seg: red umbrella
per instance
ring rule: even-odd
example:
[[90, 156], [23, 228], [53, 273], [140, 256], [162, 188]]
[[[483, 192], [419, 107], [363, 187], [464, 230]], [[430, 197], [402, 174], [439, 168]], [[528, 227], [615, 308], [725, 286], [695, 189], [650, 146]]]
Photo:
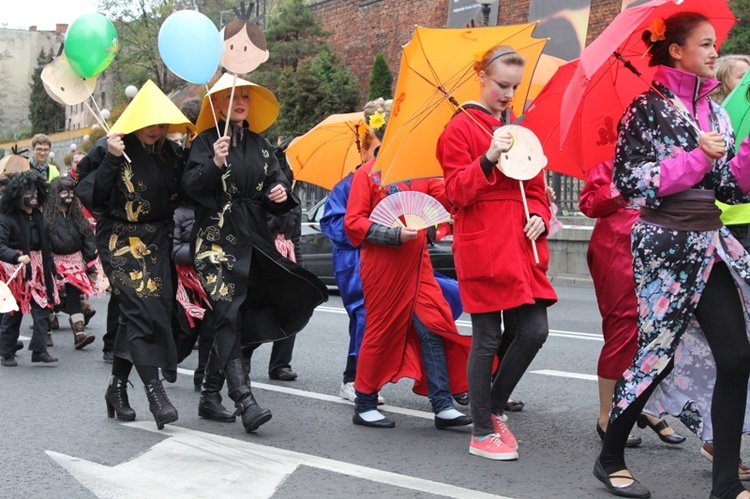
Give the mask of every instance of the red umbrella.
[[657, 68], [648, 66], [647, 46], [642, 39], [643, 32], [651, 27], [655, 18], [665, 19], [675, 13], [688, 11], [701, 13], [709, 19], [716, 32], [718, 47], [737, 20], [725, 0], [651, 0], [653, 1], [622, 11], [608, 26], [581, 54], [578, 65], [562, 98], [560, 128], [563, 147], [586, 170], [614, 156], [614, 147], [617, 137], [617, 125], [625, 109], [635, 97], [647, 89]]
[[560, 146], [560, 114], [564, 93], [578, 65], [578, 58], [559, 67], [528, 108], [522, 124], [533, 131], [541, 142], [548, 160], [546, 169], [582, 179], [585, 179], [585, 170], [582, 162], [572, 156], [568, 150]]

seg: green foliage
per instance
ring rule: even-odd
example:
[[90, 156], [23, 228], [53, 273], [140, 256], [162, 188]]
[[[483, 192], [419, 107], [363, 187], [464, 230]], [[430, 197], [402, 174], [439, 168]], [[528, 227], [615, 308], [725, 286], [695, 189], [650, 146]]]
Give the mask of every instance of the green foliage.
[[290, 68], [296, 72], [301, 61], [318, 53], [326, 44], [325, 39], [332, 33], [324, 31], [321, 24], [315, 19], [313, 11], [307, 6], [303, 0], [283, 0], [275, 14], [269, 20], [265, 34], [270, 57], [263, 67], [269, 67], [279, 70]]
[[720, 55], [739, 54], [746, 54], [750, 55], [750, 2], [747, 0], [729, 0], [729, 4], [734, 14], [738, 19], [721, 48]]
[[31, 130], [35, 133], [40, 133], [51, 134], [64, 129], [65, 125], [65, 107], [52, 99], [45, 90], [41, 78], [41, 73], [45, 65], [51, 61], [53, 55], [51, 52], [46, 55], [42, 49], [37, 58], [37, 66], [33, 72], [30, 84], [31, 91], [29, 109], [29, 117], [31, 124]]
[[373, 100], [381, 97], [385, 99], [391, 99], [393, 95], [392, 90], [393, 76], [382, 53], [378, 53], [375, 57], [369, 84], [368, 100]]
[[320, 121], [332, 114], [351, 112], [358, 107], [360, 99], [359, 87], [356, 79], [348, 69], [340, 64], [336, 56], [326, 48], [313, 57], [301, 61], [296, 72], [289, 68], [283, 71], [280, 79], [278, 96], [281, 108], [278, 122], [277, 133], [283, 136], [293, 136], [305, 133]]

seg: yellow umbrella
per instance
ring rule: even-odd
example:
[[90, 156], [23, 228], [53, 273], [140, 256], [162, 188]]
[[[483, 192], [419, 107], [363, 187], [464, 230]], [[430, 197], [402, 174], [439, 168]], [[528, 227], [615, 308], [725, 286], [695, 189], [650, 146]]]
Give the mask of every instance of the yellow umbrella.
[[459, 103], [476, 99], [479, 94], [479, 83], [473, 68], [473, 57], [479, 58], [486, 51], [498, 44], [509, 45], [527, 60], [523, 80], [517, 91], [512, 108], [517, 117], [522, 114], [536, 64], [547, 41], [531, 37], [536, 23], [496, 27], [438, 29], [417, 27], [412, 38], [404, 48], [390, 118], [375, 166], [382, 174], [383, 184], [389, 184], [408, 179], [438, 177], [442, 176], [442, 170], [435, 156], [438, 137], [458, 107]]
[[287, 158], [292, 167], [295, 180], [314, 184], [324, 188], [330, 190], [344, 177], [362, 163], [360, 152], [360, 144], [366, 128], [362, 111], [343, 114], [335, 114], [328, 117], [319, 123], [308, 132], [292, 141], [286, 151]]

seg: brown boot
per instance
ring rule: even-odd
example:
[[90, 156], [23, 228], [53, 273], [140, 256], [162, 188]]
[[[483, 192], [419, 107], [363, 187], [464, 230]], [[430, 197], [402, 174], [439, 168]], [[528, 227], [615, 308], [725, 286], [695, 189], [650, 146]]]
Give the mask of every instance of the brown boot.
[[69, 322], [74, 334], [74, 345], [76, 350], [79, 350], [91, 343], [95, 340], [95, 336], [92, 334], [86, 333], [84, 329], [84, 321], [83, 314], [77, 313], [79, 314], [74, 314], [69, 318]]

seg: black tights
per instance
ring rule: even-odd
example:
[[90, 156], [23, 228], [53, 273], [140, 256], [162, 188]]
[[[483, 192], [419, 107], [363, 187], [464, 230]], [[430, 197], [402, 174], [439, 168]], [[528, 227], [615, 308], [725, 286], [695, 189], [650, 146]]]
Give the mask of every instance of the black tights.
[[[112, 371], [112, 375], [119, 377], [128, 378], [133, 366], [133, 364], [128, 360], [114, 355]], [[138, 374], [144, 384], [146, 384], [154, 380], [158, 379], [158, 367], [154, 366], [137, 365], [135, 367]]]
[[[722, 499], [735, 497], [745, 490], [738, 476], [741, 435], [747, 399], [748, 377], [750, 373], [750, 350], [740, 297], [729, 270], [724, 262], [716, 262], [696, 309], [695, 316], [705, 335], [715, 361], [717, 376], [712, 399], [711, 416], [714, 435], [713, 448], [714, 454], [712, 480], [712, 494]], [[663, 373], [613, 421], [609, 423], [599, 459], [606, 472], [610, 474], [626, 468], [624, 460], [624, 447], [629, 433], [651, 394], [672, 367], [671, 361]]]

